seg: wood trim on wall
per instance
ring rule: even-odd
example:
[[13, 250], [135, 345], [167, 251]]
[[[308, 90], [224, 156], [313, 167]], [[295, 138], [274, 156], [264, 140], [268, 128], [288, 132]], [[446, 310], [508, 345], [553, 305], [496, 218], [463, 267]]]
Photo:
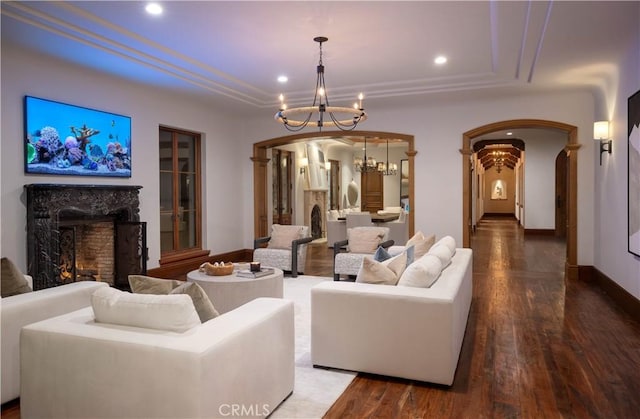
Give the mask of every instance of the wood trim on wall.
[[208, 262], [212, 263], [221, 261], [228, 262], [242, 262], [252, 260], [253, 253], [253, 249], [242, 249], [214, 255], [208, 254], [201, 256], [166, 264], [160, 267], [154, 268], [147, 271], [148, 276], [167, 279], [173, 279], [186, 280], [186, 274], [191, 271], [199, 268], [202, 263]]
[[555, 236], [555, 229], [524, 229], [524, 234], [527, 235], [538, 235], [551, 236]]
[[605, 293], [623, 310], [636, 319], [640, 319], [640, 301], [610, 278], [593, 266], [579, 266], [578, 269], [579, 275], [579, 279], [583, 281], [592, 283], [597, 286]]
[[409, 235], [413, 236], [415, 225], [415, 200], [414, 193], [415, 189], [414, 168], [415, 156], [417, 152], [414, 147], [414, 135], [377, 131], [350, 131], [346, 133], [342, 131], [324, 131], [320, 133], [316, 132], [297, 134], [274, 138], [254, 143], [251, 159], [254, 163], [254, 238], [268, 236], [268, 218], [267, 173], [267, 165], [269, 161], [266, 149], [305, 141], [310, 138], [323, 137], [340, 137], [347, 136], [351, 139], [359, 137], [372, 137], [401, 139], [407, 143], [407, 154], [409, 162], [409, 203], [410, 211], [408, 215], [409, 229]]
[[531, 119], [519, 119], [498, 122], [485, 125], [463, 133], [462, 140], [462, 147], [459, 151], [462, 155], [463, 203], [463, 228], [463, 247], [470, 247], [470, 241], [472, 222], [471, 216], [472, 212], [471, 187], [471, 171], [469, 158], [473, 153], [471, 142], [474, 138], [497, 131], [502, 130], [525, 128], [548, 128], [562, 131], [567, 134], [567, 143], [564, 148], [567, 154], [569, 169], [568, 175], [569, 179], [567, 208], [568, 216], [566, 274], [571, 277], [570, 266], [577, 266], [577, 192], [578, 178], [577, 174], [578, 150], [581, 146], [577, 141], [577, 127], [572, 125], [554, 121]]

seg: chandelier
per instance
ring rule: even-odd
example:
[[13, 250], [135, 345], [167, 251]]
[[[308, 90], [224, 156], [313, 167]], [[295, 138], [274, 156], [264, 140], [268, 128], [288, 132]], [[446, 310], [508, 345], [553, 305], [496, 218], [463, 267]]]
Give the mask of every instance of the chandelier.
[[378, 165], [375, 159], [371, 156], [367, 157], [367, 139], [365, 136], [364, 141], [364, 157], [354, 157], [354, 167], [357, 172], [374, 172], [378, 170]]
[[[322, 60], [322, 43], [328, 41], [328, 37], [315, 37], [314, 41], [319, 43], [319, 63], [317, 67], [317, 79], [313, 102], [311, 106], [292, 108], [288, 108], [284, 102], [284, 95], [280, 95], [280, 110], [275, 114], [274, 119], [283, 124], [290, 131], [296, 132], [302, 130], [307, 126], [318, 127], [321, 132], [324, 126], [332, 127], [336, 127], [344, 131], [354, 130], [358, 123], [367, 119], [367, 115], [362, 106], [363, 95], [361, 92], [358, 97], [358, 102], [354, 103], [353, 108], [331, 106], [324, 80], [324, 66]], [[312, 121], [312, 116], [317, 113], [317, 119]], [[325, 116], [329, 117], [325, 121]]]
[[387, 138], [386, 143], [387, 149], [386, 162], [378, 162], [377, 165], [377, 170], [386, 176], [387, 175], [396, 175], [397, 173], [397, 164], [393, 163], [389, 163], [389, 141]]

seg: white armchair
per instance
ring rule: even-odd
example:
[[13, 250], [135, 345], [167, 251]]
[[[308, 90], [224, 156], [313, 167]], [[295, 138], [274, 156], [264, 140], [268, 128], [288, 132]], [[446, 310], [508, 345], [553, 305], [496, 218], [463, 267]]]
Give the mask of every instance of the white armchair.
[[[260, 263], [265, 266], [273, 267], [290, 272], [292, 277], [297, 277], [298, 273], [303, 273], [305, 268], [307, 249], [307, 244], [313, 240], [310, 234], [308, 226], [294, 226], [273, 224], [272, 229], [272, 235], [265, 237], [254, 239], [254, 249], [253, 260]], [[269, 245], [266, 247], [261, 247], [265, 242]]]
[[348, 239], [340, 242], [336, 242], [334, 246], [334, 260], [333, 275], [335, 281], [339, 281], [341, 275], [354, 276], [358, 273], [364, 257], [373, 255], [379, 246], [388, 248], [394, 244], [393, 240], [388, 240], [389, 233], [389, 229], [385, 227], [357, 227], [347, 230]]
[[269, 298], [258, 298], [216, 318], [196, 326], [182, 333], [138, 327], [96, 322], [91, 307], [30, 325], [23, 329], [21, 346], [22, 374], [21, 416], [27, 418], [108, 418], [207, 418], [233, 416], [232, 409], [253, 409], [243, 415], [266, 417], [293, 391], [295, 362], [294, 349], [294, 310], [292, 301]]

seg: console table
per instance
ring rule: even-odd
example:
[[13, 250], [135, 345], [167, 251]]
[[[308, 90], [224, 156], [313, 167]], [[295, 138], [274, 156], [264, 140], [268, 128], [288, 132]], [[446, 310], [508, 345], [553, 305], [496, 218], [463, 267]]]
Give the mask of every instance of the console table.
[[273, 274], [257, 278], [250, 278], [238, 277], [233, 273], [229, 275], [221, 276], [212, 276], [198, 270], [191, 271], [187, 275], [187, 280], [198, 283], [203, 289], [212, 302], [217, 311], [221, 314], [232, 310], [248, 302], [260, 297], [264, 297], [283, 298], [283, 271], [279, 269], [275, 269]]

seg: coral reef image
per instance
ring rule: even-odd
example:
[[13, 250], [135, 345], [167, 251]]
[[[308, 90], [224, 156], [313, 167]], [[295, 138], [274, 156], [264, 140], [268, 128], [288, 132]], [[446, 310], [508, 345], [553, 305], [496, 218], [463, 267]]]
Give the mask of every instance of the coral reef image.
[[131, 118], [115, 114], [28, 96], [25, 99], [26, 136], [25, 143], [25, 171], [29, 173], [71, 175], [131, 177]]

